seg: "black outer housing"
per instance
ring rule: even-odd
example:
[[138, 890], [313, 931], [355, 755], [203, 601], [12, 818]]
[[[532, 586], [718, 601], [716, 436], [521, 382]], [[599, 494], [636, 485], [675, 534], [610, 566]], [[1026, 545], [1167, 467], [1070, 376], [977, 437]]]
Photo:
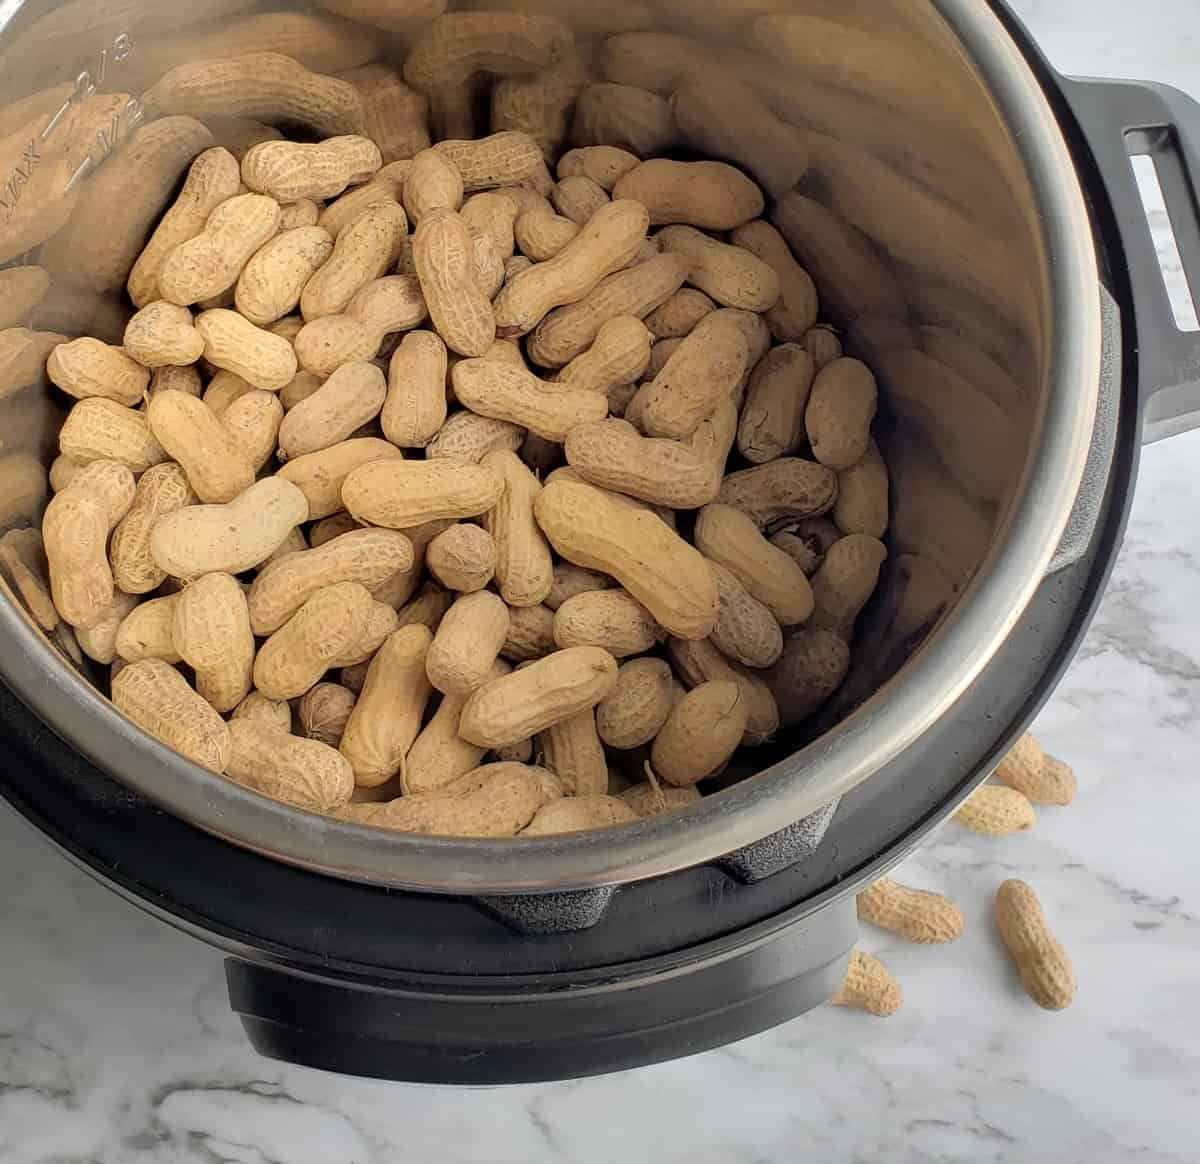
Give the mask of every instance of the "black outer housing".
[[1116, 558], [1136, 478], [1140, 429], [1136, 333], [1125, 255], [1099, 174], [1054, 75], [1014, 20], [1010, 29], [1038, 72], [1068, 134], [1091, 203], [1106, 284], [1121, 310], [1123, 375], [1117, 442], [1101, 516], [1087, 550], [1076, 563], [1045, 580], [1012, 634], [972, 687], [936, 727], [844, 801], [815, 856], [756, 883], [745, 884], [714, 864], [617, 889], [596, 925], [576, 933], [515, 936], [497, 914], [471, 899], [407, 893], [312, 874], [225, 843], [163, 812], [89, 765], [1, 686], [0, 736], [7, 758], [0, 776], [0, 794], [80, 866], [137, 905], [227, 952], [230, 996], [256, 1049], [269, 1056], [352, 1074], [441, 1083], [501, 1083], [583, 1076], [685, 1055], [761, 1031], [824, 1001], [837, 989], [856, 932], [852, 891], [903, 858], [984, 778], [1051, 693], [1082, 640]]

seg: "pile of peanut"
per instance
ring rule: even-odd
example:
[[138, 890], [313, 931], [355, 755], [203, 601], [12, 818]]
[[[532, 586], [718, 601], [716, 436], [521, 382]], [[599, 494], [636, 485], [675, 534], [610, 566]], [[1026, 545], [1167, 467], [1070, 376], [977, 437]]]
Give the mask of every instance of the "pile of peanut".
[[[995, 783], [984, 783], [971, 794], [952, 818], [956, 823], [988, 836], [1008, 835], [1032, 828], [1036, 820], [1033, 803], [1063, 806], [1073, 801], [1078, 786], [1075, 774], [1067, 764], [1045, 752], [1033, 735], [1025, 734], [992, 773]], [[994, 923], [1029, 997], [1044, 1010], [1061, 1010], [1070, 1005], [1076, 995], [1076, 979], [1070, 956], [1051, 930], [1034, 890], [1024, 881], [1007, 879], [997, 889], [994, 901]], [[929, 945], [954, 941], [965, 932], [963, 911], [942, 894], [911, 888], [884, 876], [857, 895], [858, 919], [914, 943]], [[885, 1018], [893, 1014], [902, 1006], [902, 988], [879, 959], [857, 948], [852, 955], [844, 985], [831, 1002]]]
[[[154, 156], [182, 188], [131, 250], [119, 197], [43, 246], [92, 287], [119, 279], [135, 309], [118, 344], [87, 336], [39, 348], [50, 381], [74, 401], [62, 426], [41, 530], [13, 529], [0, 543], [0, 560], [37, 622], [112, 671], [112, 702], [170, 748], [230, 780], [299, 808], [399, 831], [482, 837], [543, 835], [612, 825], [693, 804], [734, 755], [813, 715], [846, 678], [856, 620], [879, 582], [889, 510], [889, 473], [872, 437], [877, 381], [819, 320], [818, 289], [775, 224], [800, 223], [807, 199], [786, 202], [808, 159], [804, 135], [765, 114], [723, 133], [733, 97], [683, 81], [668, 99], [632, 85], [575, 83], [590, 58], [552, 16], [489, 12], [440, 15], [417, 36], [378, 116], [363, 115], [370, 76], [356, 88], [273, 52], [179, 64], [145, 94], [160, 117], [137, 132], [158, 142]], [[306, 143], [244, 121], [263, 107], [314, 129]], [[472, 139], [479, 77], [492, 77], [493, 131]], [[680, 136], [702, 152], [737, 162], [660, 157]]]

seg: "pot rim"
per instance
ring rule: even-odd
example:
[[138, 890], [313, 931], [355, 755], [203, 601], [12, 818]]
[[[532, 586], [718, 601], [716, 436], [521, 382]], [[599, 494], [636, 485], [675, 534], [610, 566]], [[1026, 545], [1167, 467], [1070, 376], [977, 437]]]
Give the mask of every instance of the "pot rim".
[[1048, 310], [1054, 322], [1047, 354], [1047, 376], [1058, 388], [1046, 395], [1026, 474], [987, 556], [956, 606], [901, 672], [902, 682], [888, 682], [840, 725], [785, 760], [683, 812], [591, 833], [522, 840], [470, 840], [413, 836], [332, 820], [273, 802], [199, 767], [158, 743], [116, 710], [87, 680], [63, 663], [13, 602], [0, 602], [0, 633], [9, 648], [0, 654], [0, 677], [60, 736], [87, 759], [160, 807], [221, 839], [285, 862], [341, 878], [423, 892], [478, 894], [545, 892], [643, 880], [703, 864], [775, 833], [852, 790], [904, 751], [953, 705], [985, 666], [1029, 602], [1053, 558], [1081, 483], [1094, 427], [1101, 371], [1100, 285], [1091, 226], [1073, 160], [1052, 108], [1019, 46], [990, 7], [975, 0], [929, 0], [960, 43], [971, 47], [973, 64], [1012, 132], [1037, 202], [1049, 279]]

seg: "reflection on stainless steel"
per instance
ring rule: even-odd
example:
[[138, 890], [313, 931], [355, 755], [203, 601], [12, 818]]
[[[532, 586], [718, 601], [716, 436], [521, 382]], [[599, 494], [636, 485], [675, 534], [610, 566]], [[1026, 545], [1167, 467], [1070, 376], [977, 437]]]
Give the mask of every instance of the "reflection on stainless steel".
[[[1079, 484], [1095, 409], [1100, 349], [1095, 261], [1084, 203], [1056, 122], [1027, 66], [987, 6], [968, 0], [475, 0], [460, 7], [562, 19], [572, 32], [541, 57], [522, 41], [460, 56], [453, 84], [431, 87], [404, 57], [442, 0], [333, 0], [267, 12], [244, 0], [74, 0], [0, 7], [0, 233], [0, 262], [44, 267], [52, 286], [0, 339], [0, 525], [38, 520], [62, 410], [36, 369], [49, 332], [118, 341], [130, 309], [123, 292], [126, 275], [194, 156], [214, 143], [235, 151], [283, 129], [291, 138], [373, 131], [391, 161], [426, 145], [425, 110], [432, 105], [435, 135], [550, 114], [551, 133], [571, 142], [636, 138], [641, 148], [718, 151], [752, 170], [776, 197], [766, 211], [817, 283], [824, 318], [881, 374], [879, 445], [892, 473], [892, 523], [882, 587], [860, 623], [848, 685], [820, 722], [830, 733], [795, 757], [678, 815], [644, 822], [613, 838], [467, 844], [376, 833], [292, 811], [202, 772], [139, 733], [58, 658], [12, 601], [0, 602], [0, 674], [62, 734], [137, 790], [204, 828], [273, 855], [345, 876], [441, 890], [530, 889], [643, 878], [700, 862], [782, 828], [859, 784], [918, 737], [971, 681], [1005, 636], [1051, 559]], [[874, 691], [899, 666], [905, 681]], [[786, 733], [772, 755], [788, 755]]]

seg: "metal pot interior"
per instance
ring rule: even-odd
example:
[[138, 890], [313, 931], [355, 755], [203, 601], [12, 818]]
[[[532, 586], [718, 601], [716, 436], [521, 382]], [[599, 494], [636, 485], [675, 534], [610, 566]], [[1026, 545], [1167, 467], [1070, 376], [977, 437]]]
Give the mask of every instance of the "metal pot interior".
[[[429, 841], [332, 822], [268, 802], [188, 764], [135, 729], [105, 701], [106, 669], [72, 665], [39, 634], [5, 585], [0, 612], [0, 675], [50, 724], [95, 763], [189, 821], [239, 844], [337, 875], [440, 891], [525, 891], [638, 879], [703, 862], [780, 829], [847, 791], [901, 752], [966, 689], [1027, 602], [1054, 552], [1080, 481], [1095, 407], [1100, 343], [1096, 267], [1083, 201], [1065, 144], [1032, 72], [994, 12], [979, 0], [628, 0], [599, 5], [582, 0], [478, 0], [458, 7], [549, 12], [571, 24], [579, 43], [644, 29], [679, 34], [747, 82], [781, 119], [809, 131], [811, 161], [794, 194], [827, 208], [865, 240], [884, 277], [862, 288], [820, 248], [799, 258], [813, 266], [826, 320], [879, 377], [883, 405], [875, 431], [892, 476], [892, 516], [884, 581], [859, 624], [850, 679], [824, 710], [763, 748], [739, 753], [717, 793], [687, 812], [602, 834], [522, 843]], [[143, 96], [166, 70], [235, 43], [239, 52], [295, 49], [314, 70], [347, 70], [375, 60], [398, 67], [420, 27], [400, 15], [428, 6], [409, 0], [329, 0], [317, 7], [207, 0], [177, 5], [148, 0], [6, 4], [0, 17], [0, 263], [48, 262], [54, 285], [29, 326], [117, 343], [132, 308], [121, 289], [79, 284], [53, 236], [159, 110]], [[68, 399], [35, 375], [13, 391], [0, 390], [0, 456], [49, 466]], [[46, 478], [5, 471], [0, 460], [0, 522], [20, 524], [35, 516]], [[56, 127], [88, 97], [112, 111], [89, 146], [65, 140]], [[295, 135], [313, 135], [276, 109], [253, 113]], [[300, 23], [329, 22], [329, 40], [299, 36]], [[229, 127], [209, 119], [216, 145]]]

